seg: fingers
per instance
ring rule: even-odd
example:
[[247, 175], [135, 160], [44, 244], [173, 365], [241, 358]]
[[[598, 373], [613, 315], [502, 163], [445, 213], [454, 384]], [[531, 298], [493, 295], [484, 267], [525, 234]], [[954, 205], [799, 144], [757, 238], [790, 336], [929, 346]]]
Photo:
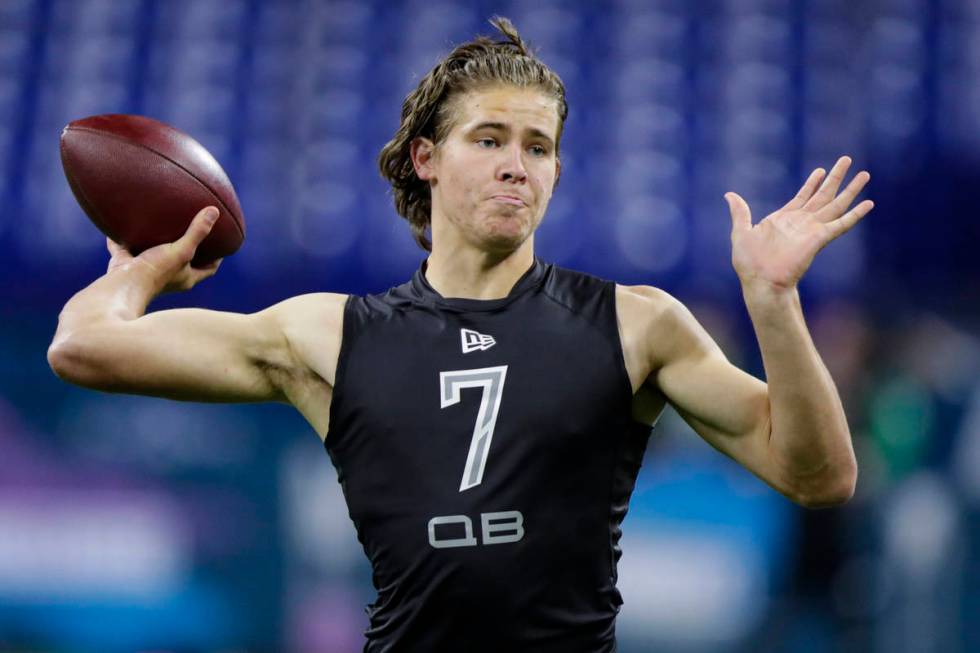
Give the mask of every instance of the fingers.
[[795, 197], [794, 197], [780, 210], [793, 210], [801, 208], [813, 195], [816, 191], [821, 181], [824, 179], [826, 172], [823, 168], [816, 168], [810, 175]]
[[196, 269], [203, 271], [208, 271], [213, 272], [217, 270], [224, 258], [218, 259]]
[[107, 248], [110, 254], [110, 259], [108, 263], [108, 271], [121, 266], [130, 261], [134, 258], [132, 253], [123, 245], [107, 237], [106, 242]]
[[874, 205], [873, 201], [869, 200], [864, 200], [855, 207], [839, 218], [826, 224], [829, 234], [828, 242], [842, 235], [848, 231], [873, 209]]
[[733, 192], [728, 192], [724, 196], [729, 205], [732, 221], [732, 230], [733, 234], [737, 231], [751, 229], [752, 225], [751, 211], [748, 205], [742, 197]]
[[218, 259], [205, 265], [198, 266], [192, 265], [189, 267], [196, 273], [202, 273], [204, 276], [200, 278], [205, 278], [216, 273], [223, 259]]
[[213, 276], [217, 273], [219, 267], [222, 260], [222, 258], [201, 267], [197, 267], [189, 266], [187, 280], [185, 289], [189, 289], [195, 286], [199, 283]]
[[835, 164], [819, 189], [803, 206], [803, 208], [813, 210], [819, 210], [827, 204], [831, 202], [836, 195], [841, 184], [852, 161], [849, 156], [842, 156]]
[[848, 208], [857, 196], [863, 189], [870, 179], [870, 174], [866, 171], [861, 171], [855, 176], [844, 190], [831, 202], [825, 206], [816, 213], [816, 218], [824, 222], [828, 222], [836, 219], [842, 215]]

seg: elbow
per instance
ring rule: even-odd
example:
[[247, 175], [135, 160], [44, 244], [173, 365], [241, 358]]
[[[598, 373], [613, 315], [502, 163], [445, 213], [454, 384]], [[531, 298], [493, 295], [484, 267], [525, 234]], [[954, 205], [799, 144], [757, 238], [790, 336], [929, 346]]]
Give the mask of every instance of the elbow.
[[840, 472], [832, 479], [810, 487], [809, 491], [801, 492], [796, 495], [795, 502], [806, 509], [820, 509], [840, 506], [851, 500], [855, 494], [857, 481], [857, 466], [856, 465], [844, 472]]
[[47, 351], [47, 361], [54, 374], [60, 379], [71, 384], [96, 389], [103, 389], [103, 382], [101, 368], [96, 359], [91, 355], [91, 351], [82, 344], [77, 337], [60, 337], [56, 336]]
[[47, 351], [47, 362], [53, 373], [60, 379], [66, 381], [70, 381], [70, 364], [73, 348], [72, 330], [67, 328], [63, 320], [64, 316], [64, 311], [59, 315], [57, 328]]
[[76, 382], [79, 356], [77, 350], [67, 338], [58, 338], [57, 336], [47, 349], [47, 359], [49, 366], [53, 372], [59, 379], [69, 382]]
[[848, 490], [836, 491], [831, 493], [801, 497], [795, 502], [802, 507], [812, 510], [837, 507], [847, 503], [854, 496], [854, 489]]

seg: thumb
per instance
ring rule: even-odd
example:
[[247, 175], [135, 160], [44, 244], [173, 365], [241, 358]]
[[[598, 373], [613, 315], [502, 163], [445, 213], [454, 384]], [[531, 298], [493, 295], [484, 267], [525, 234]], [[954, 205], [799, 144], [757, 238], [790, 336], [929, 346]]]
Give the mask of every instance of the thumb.
[[207, 237], [218, 218], [219, 214], [218, 209], [212, 206], [208, 206], [199, 212], [193, 219], [185, 233], [180, 240], [184, 244], [190, 245], [195, 252], [198, 245]]
[[752, 224], [752, 220], [750, 208], [744, 199], [736, 193], [732, 192], [728, 192], [724, 196], [728, 204], [732, 221], [732, 232], [751, 229]]
[[107, 248], [111, 256], [116, 256], [122, 253], [129, 253], [124, 247], [107, 236], [106, 241]]

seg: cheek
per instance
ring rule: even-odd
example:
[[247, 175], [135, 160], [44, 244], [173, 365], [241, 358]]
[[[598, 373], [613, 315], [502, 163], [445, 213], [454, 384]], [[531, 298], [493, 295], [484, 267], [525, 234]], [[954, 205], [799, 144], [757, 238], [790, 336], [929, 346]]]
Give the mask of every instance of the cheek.
[[478, 177], [471, 172], [469, 168], [463, 167], [460, 173], [455, 180], [456, 195], [473, 200], [479, 188], [477, 183]]
[[532, 180], [536, 193], [540, 198], [545, 199], [549, 198], [554, 186], [554, 178], [549, 168], [543, 168]]

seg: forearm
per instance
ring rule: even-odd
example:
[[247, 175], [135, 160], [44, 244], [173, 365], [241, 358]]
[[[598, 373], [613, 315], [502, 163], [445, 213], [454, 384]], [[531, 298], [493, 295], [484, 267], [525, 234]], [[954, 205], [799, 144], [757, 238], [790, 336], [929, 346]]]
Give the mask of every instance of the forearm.
[[103, 365], [118, 338], [113, 325], [137, 319], [143, 315], [149, 303], [159, 293], [158, 284], [149, 273], [132, 263], [115, 268], [74, 295], [66, 304], [59, 315], [57, 330], [48, 351], [48, 361], [52, 368], [61, 378], [84, 385], [92, 385], [104, 374]]
[[55, 337], [55, 342], [77, 332], [81, 327], [87, 327], [113, 320], [133, 320], [143, 315], [149, 303], [159, 292], [159, 284], [153, 281], [152, 277], [132, 263], [114, 269], [96, 280], [88, 286], [77, 293], [65, 304], [59, 316], [58, 327]]
[[776, 290], [768, 286], [758, 285], [753, 287], [743, 287], [743, 294], [760, 347], [768, 386], [771, 425], [770, 450], [774, 459], [783, 467], [790, 478], [797, 479], [806, 493], [837, 492], [851, 484], [856, 475], [856, 464], [849, 430], [838, 392], [812, 341], [804, 319], [797, 290]]

